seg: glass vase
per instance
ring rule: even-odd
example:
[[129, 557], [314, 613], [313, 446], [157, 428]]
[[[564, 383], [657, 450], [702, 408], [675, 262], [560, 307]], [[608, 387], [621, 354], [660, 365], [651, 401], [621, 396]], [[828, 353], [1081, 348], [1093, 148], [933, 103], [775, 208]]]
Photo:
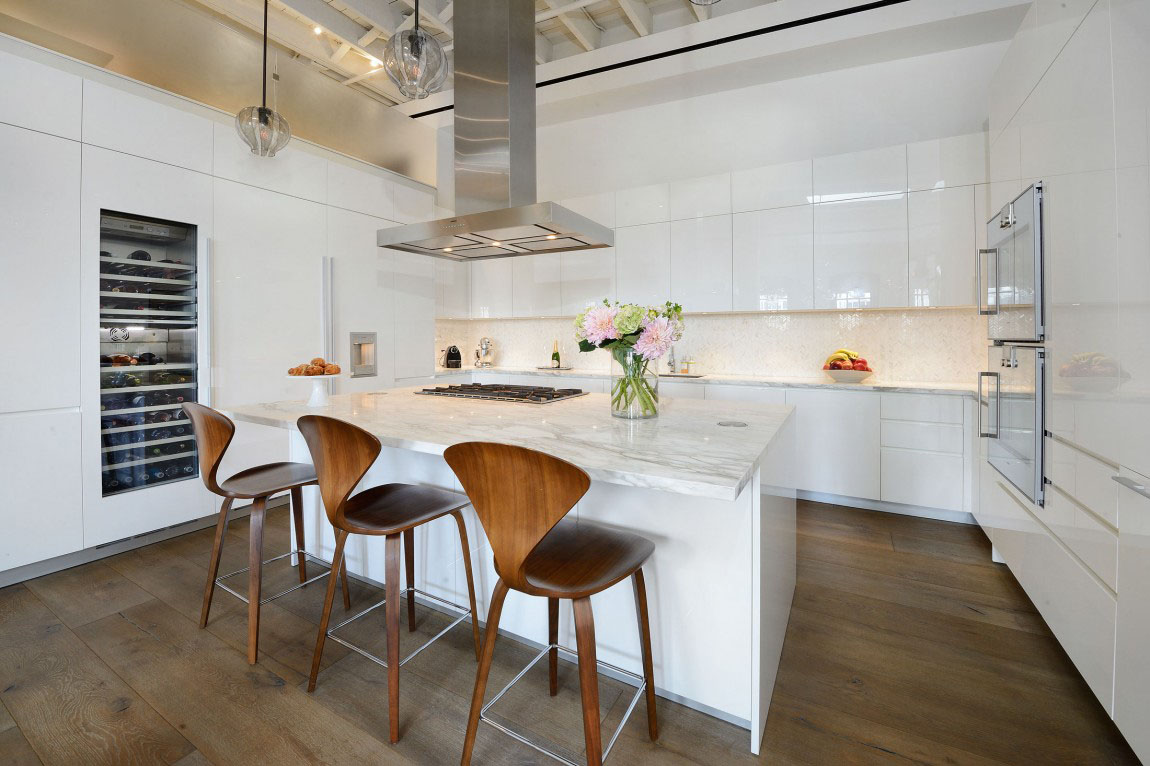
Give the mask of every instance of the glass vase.
[[612, 353], [613, 358], [611, 384], [611, 414], [616, 417], [631, 419], [644, 419], [657, 417], [659, 402], [658, 386], [659, 378], [652, 364], [630, 349], [615, 349]]

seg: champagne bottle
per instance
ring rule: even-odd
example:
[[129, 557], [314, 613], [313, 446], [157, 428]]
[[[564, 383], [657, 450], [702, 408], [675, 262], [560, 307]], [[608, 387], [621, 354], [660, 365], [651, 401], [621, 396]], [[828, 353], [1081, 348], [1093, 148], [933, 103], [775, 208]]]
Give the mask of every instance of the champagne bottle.
[[553, 351], [551, 357], [551, 368], [557, 368], [561, 367], [560, 356], [558, 346], [558, 342], [556, 339], [553, 344]]

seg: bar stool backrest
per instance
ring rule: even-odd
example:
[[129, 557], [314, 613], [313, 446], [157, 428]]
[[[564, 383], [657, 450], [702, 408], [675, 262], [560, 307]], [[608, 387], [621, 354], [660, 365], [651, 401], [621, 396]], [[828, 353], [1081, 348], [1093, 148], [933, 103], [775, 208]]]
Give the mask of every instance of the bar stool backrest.
[[516, 446], [486, 442], [467, 442], [448, 447], [443, 456], [457, 476], [477, 513], [492, 548], [497, 571], [508, 586], [519, 590], [526, 587], [523, 569], [524, 560], [549, 531], [557, 524], [588, 490], [590, 483], [588, 475], [575, 465], [545, 453]]
[[181, 406], [191, 423], [195, 437], [201, 478], [209, 491], [219, 495], [226, 495], [217, 482], [217, 471], [227, 448], [234, 436], [235, 426], [231, 420], [220, 412], [198, 403], [186, 402]]
[[324, 506], [330, 522], [338, 529], [345, 529], [344, 517], [346, 501], [381, 452], [382, 446], [378, 438], [358, 426], [326, 416], [309, 415], [299, 418], [297, 425], [308, 446], [315, 469]]

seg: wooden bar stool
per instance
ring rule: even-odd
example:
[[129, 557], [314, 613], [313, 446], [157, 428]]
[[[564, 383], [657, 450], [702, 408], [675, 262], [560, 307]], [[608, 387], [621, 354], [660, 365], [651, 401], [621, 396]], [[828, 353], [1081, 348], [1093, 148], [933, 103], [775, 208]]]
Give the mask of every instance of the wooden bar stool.
[[[219, 514], [201, 611], [200, 628], [206, 627], [215, 585], [248, 604], [248, 662], [253, 664], [257, 662], [260, 609], [262, 605], [325, 577], [335, 568], [308, 580], [306, 572], [306, 558], [311, 555], [304, 550], [304, 526], [302, 512], [302, 487], [318, 483], [313, 467], [303, 463], [277, 462], [247, 469], [222, 482], [217, 482], [217, 471], [235, 432], [234, 423], [220, 412], [196, 403], [185, 403], [181, 406], [191, 422], [195, 438], [201, 477], [208, 490], [224, 498]], [[297, 549], [262, 561], [263, 526], [267, 501], [270, 496], [290, 491]], [[249, 549], [249, 566], [223, 576], [217, 576], [231, 506], [236, 499], [253, 500], [250, 518]], [[280, 593], [261, 599], [262, 565], [293, 555], [297, 557], [299, 584]], [[245, 571], [249, 573], [247, 596], [230, 588], [224, 581]], [[345, 570], [342, 581], [345, 608], [351, 608]], [[321, 564], [329, 564], [313, 556]]]
[[[385, 599], [328, 629], [335, 583], [329, 583], [313, 658], [308, 690], [314, 692], [325, 642], [328, 637], [388, 669], [389, 713], [389, 739], [392, 744], [399, 741], [399, 669], [471, 614], [474, 648], [478, 659], [480, 642], [468, 538], [460, 509], [470, 504], [465, 495], [428, 486], [395, 483], [372, 487], [352, 496], [352, 492], [380, 454], [382, 445], [376, 437], [353, 424], [323, 416], [302, 416], [297, 423], [312, 455], [326, 512], [335, 530], [334, 565], [344, 566], [345, 545], [350, 534], [385, 536]], [[455, 519], [461, 543], [470, 607], [455, 604], [414, 587], [414, 528], [450, 514]], [[400, 555], [401, 536], [406, 557], [409, 632], [415, 630], [415, 592], [462, 612], [459, 617], [404, 659], [399, 657]], [[335, 635], [335, 631], [384, 604], [388, 656], [385, 660]]]
[[[557, 693], [557, 652], [577, 655], [588, 766], [600, 766], [645, 690], [650, 739], [658, 737], [650, 632], [642, 566], [652, 553], [655, 545], [645, 538], [580, 521], [562, 519], [586, 492], [591, 480], [579, 467], [544, 453], [504, 444], [469, 442], [448, 447], [444, 455], [467, 493], [489, 539], [499, 577], [492, 596], [461, 761], [464, 766], [470, 764], [479, 722], [483, 721], [559, 761], [575, 766], [571, 761], [545, 749], [507, 727], [485, 717], [485, 713], [544, 655], [549, 656], [551, 696]], [[549, 644], [486, 706], [483, 702], [503, 605], [509, 589], [549, 599]], [[633, 582], [642, 654], [643, 676], [597, 662], [594, 626], [590, 597], [630, 576]], [[604, 750], [600, 728], [597, 668], [601, 664], [636, 681], [637, 690], [619, 726]], [[558, 645], [558, 601], [561, 597], [573, 600], [577, 647], [576, 653]]]

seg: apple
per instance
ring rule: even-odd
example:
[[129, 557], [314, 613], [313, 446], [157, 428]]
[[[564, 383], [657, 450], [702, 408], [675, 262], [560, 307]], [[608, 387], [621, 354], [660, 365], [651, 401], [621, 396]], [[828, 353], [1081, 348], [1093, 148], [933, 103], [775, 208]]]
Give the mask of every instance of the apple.
[[824, 364], [822, 368], [824, 370], [828, 370], [830, 369], [830, 365], [828, 364]]
[[860, 357], [854, 360], [855, 365], [860, 363], [864, 365], [864, 366], [868, 365], [868, 361], [864, 358]]
[[853, 365], [853, 369], [857, 371], [866, 371], [867, 367], [865, 363], [861, 360], [857, 360]]

